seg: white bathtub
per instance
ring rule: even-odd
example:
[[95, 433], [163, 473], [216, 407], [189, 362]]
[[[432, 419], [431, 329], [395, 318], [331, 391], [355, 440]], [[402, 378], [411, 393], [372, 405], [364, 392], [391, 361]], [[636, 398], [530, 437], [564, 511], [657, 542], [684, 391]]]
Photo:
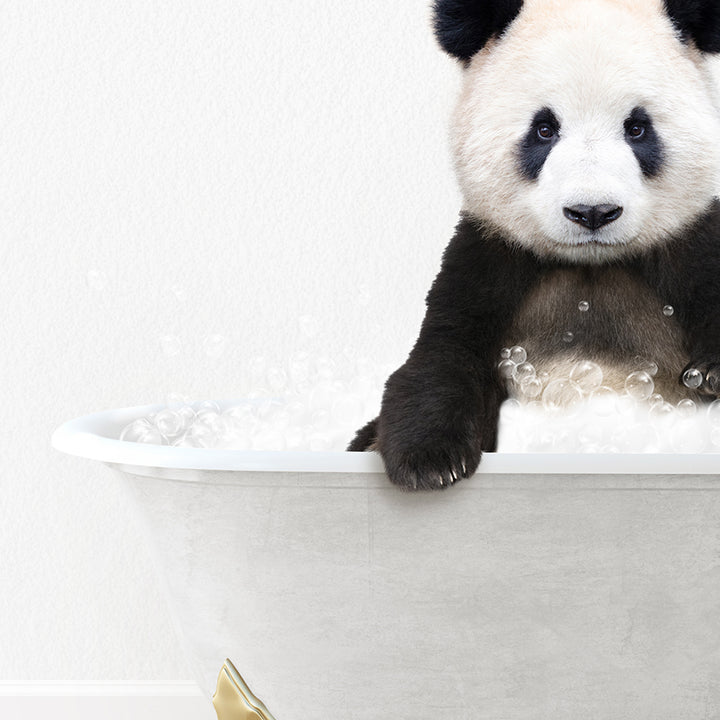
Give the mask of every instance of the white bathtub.
[[158, 409], [151, 406], [98, 413], [65, 424], [52, 439], [59, 450], [101, 461], [122, 472], [148, 528], [176, 617], [203, 690], [211, 694], [224, 659], [228, 657], [277, 720], [430, 720], [585, 720], [696, 720], [720, 718], [720, 455], [486, 455], [476, 476], [442, 492], [407, 494], [389, 485], [378, 456], [370, 453], [268, 453], [187, 449], [131, 444], [113, 439], [128, 421]]

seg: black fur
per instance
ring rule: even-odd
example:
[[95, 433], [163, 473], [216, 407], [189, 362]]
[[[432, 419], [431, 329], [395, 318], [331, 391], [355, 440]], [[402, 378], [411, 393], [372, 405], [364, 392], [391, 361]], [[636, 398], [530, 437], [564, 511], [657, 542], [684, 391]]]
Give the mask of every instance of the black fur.
[[708, 215], [702, 219], [681, 238], [651, 253], [639, 263], [639, 268], [649, 285], [656, 289], [657, 294], [673, 306], [677, 319], [685, 330], [691, 360], [679, 375], [679, 383], [685, 370], [691, 367], [703, 371], [704, 381], [700, 391], [710, 398], [720, 396], [720, 201], [715, 201]]
[[701, 51], [712, 53], [720, 53], [720, 3], [716, 0], [664, 0], [666, 10], [683, 40], [692, 40]]
[[[652, 121], [645, 109], [641, 107], [635, 107], [625, 122], [625, 139], [632, 149], [643, 173], [647, 177], [656, 176], [660, 171], [664, 161], [664, 152], [662, 143], [654, 128]], [[634, 128], [642, 128], [642, 134], [638, 137], [633, 137], [632, 132]]]
[[522, 5], [522, 0], [434, 0], [434, 24], [436, 36], [443, 49], [449, 54], [466, 62], [487, 43], [491, 37], [500, 35], [518, 14]]
[[[537, 179], [550, 152], [559, 139], [560, 124], [555, 115], [550, 108], [544, 107], [536, 113], [526, 134], [520, 144], [518, 155], [519, 165], [521, 174], [531, 180]], [[543, 138], [539, 132], [542, 127], [546, 127], [552, 130], [553, 134], [551, 138]]]
[[[390, 376], [386, 384], [380, 416], [360, 430], [348, 450], [367, 449], [373, 442], [382, 455], [390, 481], [408, 489], [439, 489], [475, 472], [482, 452], [495, 450], [499, 409], [507, 394], [495, 368], [504, 335], [525, 295], [549, 272], [564, 266], [561, 261], [541, 261], [528, 251], [512, 247], [499, 235], [463, 216], [443, 257], [441, 269], [427, 297], [427, 310], [418, 339], [406, 363]], [[676, 317], [685, 333], [692, 366], [709, 374], [701, 390], [713, 397], [718, 394], [717, 380], [720, 374], [720, 201], [715, 201], [706, 215], [677, 239], [621, 265], [658, 294], [658, 307], [672, 303]]]

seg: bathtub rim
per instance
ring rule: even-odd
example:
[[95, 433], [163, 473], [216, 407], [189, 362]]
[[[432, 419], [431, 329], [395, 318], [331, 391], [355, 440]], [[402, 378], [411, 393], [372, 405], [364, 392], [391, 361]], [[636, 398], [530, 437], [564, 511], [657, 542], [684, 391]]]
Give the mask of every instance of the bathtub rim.
[[[183, 448], [127, 442], [117, 439], [120, 429], [133, 420], [165, 408], [164, 403], [100, 411], [69, 420], [56, 429], [52, 436], [52, 446], [61, 452], [128, 468], [156, 468], [160, 469], [290, 473], [320, 473], [385, 474], [381, 457], [375, 452], [320, 451], [271, 451]], [[665, 453], [649, 454], [616, 454], [485, 453], [477, 474], [502, 475], [713, 475], [720, 476], [720, 453], [689, 454]], [[233, 400], [221, 404], [231, 406]]]

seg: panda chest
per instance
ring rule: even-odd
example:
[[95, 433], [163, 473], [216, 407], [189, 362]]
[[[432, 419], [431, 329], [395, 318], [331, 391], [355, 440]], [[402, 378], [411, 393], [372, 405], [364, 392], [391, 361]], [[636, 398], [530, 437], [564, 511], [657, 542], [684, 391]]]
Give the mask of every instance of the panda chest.
[[563, 268], [547, 272], [525, 297], [511, 321], [505, 340], [505, 346], [520, 345], [526, 349], [529, 362], [549, 379], [568, 376], [572, 368], [578, 361], [589, 360], [603, 368], [604, 384], [620, 392], [629, 373], [656, 365], [655, 384], [658, 390], [670, 398], [682, 394], [678, 379], [683, 368], [689, 360], [683, 331], [667, 304], [647, 284], [627, 271], [617, 268]]

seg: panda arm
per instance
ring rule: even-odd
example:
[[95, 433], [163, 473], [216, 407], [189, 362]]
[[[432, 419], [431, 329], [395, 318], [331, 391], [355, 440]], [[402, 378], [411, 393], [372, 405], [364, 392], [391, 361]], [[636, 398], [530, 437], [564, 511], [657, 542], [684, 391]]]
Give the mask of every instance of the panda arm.
[[695, 368], [701, 371], [704, 379], [700, 391], [710, 396], [720, 396], [720, 203], [716, 199], [706, 215], [682, 237], [678, 238], [672, 245], [659, 251], [645, 263], [643, 269], [647, 282], [657, 289], [661, 302], [674, 307], [674, 316], [684, 329], [690, 361], [679, 374], [678, 381], [682, 383], [682, 376], [687, 369]]
[[475, 471], [483, 450], [495, 450], [499, 409], [506, 395], [496, 369], [501, 342], [517, 306], [538, 274], [537, 263], [524, 251], [513, 248], [501, 238], [477, 228], [467, 217], [457, 227], [455, 236], [444, 253], [442, 267], [427, 296], [427, 309], [418, 339], [406, 362], [387, 380], [377, 427], [377, 445], [391, 481], [404, 487], [425, 489], [445, 487]]

